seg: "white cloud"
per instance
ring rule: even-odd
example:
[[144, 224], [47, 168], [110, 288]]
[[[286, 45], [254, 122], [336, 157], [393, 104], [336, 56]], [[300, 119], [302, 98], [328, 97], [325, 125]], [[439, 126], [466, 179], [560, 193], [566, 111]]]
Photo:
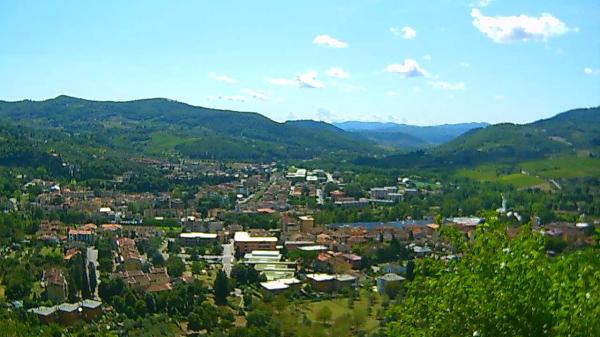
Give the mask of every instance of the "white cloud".
[[265, 101], [269, 99], [269, 97], [263, 92], [250, 89], [242, 89], [241, 92], [253, 98], [258, 100]]
[[501, 16], [493, 17], [483, 15], [479, 9], [473, 8], [470, 13], [473, 18], [472, 24], [480, 31], [497, 43], [504, 43], [516, 41], [541, 40], [544, 41], [551, 37], [563, 35], [570, 31], [575, 31], [578, 29], [571, 29], [564, 23], [557, 18], [547, 13], [543, 13], [538, 17], [530, 17], [525, 15], [515, 16]]
[[437, 89], [448, 90], [464, 90], [465, 86], [464, 82], [457, 82], [453, 83], [442, 81], [433, 81], [429, 84], [433, 87]]
[[207, 75], [211, 78], [218, 81], [223, 82], [230, 84], [235, 84], [237, 81], [234, 79], [226, 75], [220, 75], [216, 73], [212, 72], [211, 72]]
[[402, 36], [403, 39], [412, 39], [416, 37], [416, 30], [409, 26], [405, 26], [401, 28], [395, 27], [391, 27], [389, 30], [393, 35], [398, 36]]
[[427, 61], [431, 61], [432, 60], [432, 56], [429, 54], [427, 54], [423, 56], [423, 59]]
[[493, 98], [496, 98], [494, 99], [500, 101], [505, 99], [505, 96], [503, 95], [497, 95]]
[[328, 35], [317, 35], [313, 40], [314, 44], [332, 48], [344, 48], [348, 47], [348, 43], [338, 40]]
[[467, 62], [460, 62], [459, 65], [459, 67], [464, 68], [469, 68], [470, 66], [471, 65]]
[[246, 101], [246, 97], [238, 95], [222, 95], [217, 97], [222, 100], [223, 100], [239, 102], [244, 102]]
[[387, 72], [399, 74], [404, 77], [415, 77], [428, 76], [427, 72], [419, 66], [415, 60], [411, 59], [407, 59], [401, 64], [391, 64], [386, 68]]
[[332, 67], [326, 71], [326, 74], [331, 77], [337, 77], [335, 78], [345, 79], [349, 77], [350, 75], [349, 73], [345, 71], [341, 68], [337, 67]]
[[393, 97], [398, 95], [398, 92], [397, 92], [393, 90], [389, 90], [386, 94], [387, 94], [387, 96]]
[[294, 87], [309, 88], [321, 88], [324, 86], [322, 82], [317, 79], [317, 73], [312, 70], [302, 74], [298, 74], [295, 79], [275, 78], [268, 78], [267, 81], [272, 84], [282, 86]]
[[317, 73], [314, 71], [308, 71], [307, 73], [301, 74], [296, 77], [296, 81], [298, 82], [300, 87], [307, 88], [319, 88], [323, 87], [323, 83], [316, 79]]
[[600, 69], [594, 69], [590, 67], [585, 67], [583, 70], [586, 75], [592, 75], [592, 76], [596, 75], [600, 75]]

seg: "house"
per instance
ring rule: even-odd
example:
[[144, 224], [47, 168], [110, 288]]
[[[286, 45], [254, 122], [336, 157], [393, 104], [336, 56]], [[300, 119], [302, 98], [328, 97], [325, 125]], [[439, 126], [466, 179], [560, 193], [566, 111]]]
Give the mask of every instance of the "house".
[[183, 232], [202, 232], [215, 233], [219, 231], [223, 230], [223, 222], [219, 221], [215, 221], [214, 219], [204, 219], [198, 218], [194, 216], [190, 216], [180, 219]]
[[384, 199], [388, 199], [390, 193], [397, 193], [398, 189], [394, 186], [386, 186], [388, 187], [376, 188], [371, 188], [368, 194], [372, 197], [371, 198], [380, 200]]
[[307, 274], [306, 277], [313, 290], [320, 292], [332, 292], [336, 289], [335, 277], [334, 275], [319, 273], [312, 274]]
[[95, 234], [92, 230], [86, 229], [69, 229], [68, 234], [68, 241], [72, 242], [75, 241], [80, 242], [84, 242], [89, 244], [93, 243], [95, 238]]
[[122, 225], [116, 224], [102, 224], [100, 227], [101, 231], [106, 234], [110, 234], [121, 235], [122, 227]]
[[406, 267], [397, 263], [387, 263], [385, 264], [384, 264], [380, 267], [382, 272], [386, 274], [390, 273], [395, 274], [402, 274], [406, 273]]
[[310, 230], [314, 228], [315, 222], [314, 218], [312, 216], [306, 215], [305, 216], [301, 216], [298, 218], [300, 222], [301, 231], [305, 233], [310, 232]]
[[138, 251], [134, 240], [126, 237], [122, 237], [117, 239], [117, 246], [119, 254], [119, 259], [121, 264], [126, 271], [138, 270], [142, 270], [142, 261], [141, 256]]
[[343, 254], [342, 256], [346, 262], [347, 261], [350, 264], [351, 268], [356, 270], [360, 269], [362, 260], [362, 257], [355, 254]]
[[353, 276], [348, 274], [343, 274], [335, 275], [329, 274], [319, 273], [317, 274], [307, 274], [306, 277], [313, 290], [320, 292], [325, 292], [329, 293], [341, 290], [355, 287], [357, 279]]
[[82, 315], [83, 317], [86, 321], [91, 321], [96, 319], [102, 316], [102, 302], [87, 299], [81, 302]]
[[281, 279], [270, 281], [260, 283], [262, 291], [266, 293], [277, 294], [288, 291], [295, 291], [299, 290], [301, 285], [301, 281], [297, 279], [292, 277], [292, 278]]
[[355, 287], [356, 285], [357, 278], [354, 276], [347, 274], [339, 274], [341, 275], [336, 275], [336, 290], [339, 291], [345, 289], [350, 289]]
[[277, 238], [268, 236], [252, 236], [247, 232], [236, 232], [234, 235], [234, 245], [235, 249], [238, 254], [244, 254], [252, 252], [254, 250], [275, 250], [276, 248]]
[[44, 271], [42, 279], [45, 286], [47, 296], [48, 300], [54, 303], [60, 303], [64, 301], [66, 297], [67, 289], [67, 283], [62, 273], [59, 269], [55, 268], [51, 268]]
[[146, 273], [140, 270], [124, 271], [112, 274], [110, 279], [118, 278], [122, 279], [126, 284], [132, 287], [143, 289], [149, 292], [157, 292], [171, 289], [170, 278], [167, 273], [165, 268], [152, 268]]
[[55, 321], [57, 314], [57, 309], [55, 306], [51, 307], [40, 306], [42, 307], [33, 308], [28, 310], [28, 312], [33, 314], [37, 316], [41, 323], [45, 324], [49, 324]]
[[384, 275], [377, 278], [376, 283], [378, 293], [382, 294], [385, 292], [386, 288], [390, 286], [391, 285], [402, 284], [400, 283], [404, 281], [407, 280], [403, 277], [397, 274], [391, 273], [389, 273]]
[[73, 324], [78, 320], [80, 306], [76, 304], [68, 303], [63, 303], [57, 306], [58, 317], [61, 324], [69, 326]]
[[315, 245], [315, 242], [313, 241], [285, 241], [284, 245], [286, 249], [290, 252], [297, 249], [301, 247]]

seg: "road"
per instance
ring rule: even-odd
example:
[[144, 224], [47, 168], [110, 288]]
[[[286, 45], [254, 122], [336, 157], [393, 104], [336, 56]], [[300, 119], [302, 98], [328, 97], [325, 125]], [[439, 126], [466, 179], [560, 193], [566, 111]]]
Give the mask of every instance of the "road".
[[228, 277], [230, 276], [232, 266], [234, 259], [234, 246], [233, 241], [228, 242], [230, 243], [224, 244], [222, 245], [223, 249], [222, 261], [223, 269]]
[[93, 263], [95, 267], [96, 281], [96, 287], [94, 295], [96, 299], [97, 297], [98, 299], [98, 286], [100, 283], [100, 278], [99, 280], [100, 274], [98, 268], [99, 267], [98, 258], [98, 251], [92, 247], [88, 247], [86, 251], [86, 255], [88, 263], [88, 265], [91, 261]]

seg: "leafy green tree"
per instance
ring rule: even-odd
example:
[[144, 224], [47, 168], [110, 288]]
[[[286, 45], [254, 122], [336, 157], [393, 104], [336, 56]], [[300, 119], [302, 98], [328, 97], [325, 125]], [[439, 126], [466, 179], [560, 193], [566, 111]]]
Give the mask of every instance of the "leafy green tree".
[[229, 281], [227, 276], [223, 270], [219, 270], [216, 276], [215, 280], [213, 284], [213, 288], [215, 296], [215, 302], [219, 305], [225, 305], [227, 302], [227, 297], [229, 293]]
[[475, 231], [475, 240], [466, 246], [461, 259], [445, 264], [441, 261], [432, 259], [419, 260], [415, 269], [415, 279], [407, 285], [407, 292], [400, 304], [391, 308], [388, 315], [387, 335], [392, 336], [592, 336], [600, 333], [600, 297], [594, 295], [600, 292], [600, 253], [597, 248], [587, 248], [553, 258], [546, 257], [543, 237], [525, 226], [517, 237], [509, 239], [503, 226], [492, 219]]
[[174, 277], [178, 277], [182, 276], [186, 268], [185, 264], [182, 260], [182, 259], [175, 255], [170, 255], [166, 263], [167, 273], [168, 271], [169, 276]]

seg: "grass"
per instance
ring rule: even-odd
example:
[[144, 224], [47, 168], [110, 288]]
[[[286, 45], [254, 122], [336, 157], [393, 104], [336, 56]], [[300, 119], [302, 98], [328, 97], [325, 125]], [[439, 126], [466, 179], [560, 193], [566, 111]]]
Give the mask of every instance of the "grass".
[[[582, 153], [578, 154], [564, 155], [554, 157], [518, 163], [510, 166], [489, 164], [481, 165], [473, 169], [461, 169], [455, 172], [455, 175], [468, 178], [479, 181], [484, 181], [504, 183], [513, 185], [517, 188], [537, 187], [546, 188], [550, 188], [546, 179], [594, 177], [600, 176], [600, 158], [591, 158], [588, 153]], [[503, 169], [509, 169], [523, 171], [517, 173], [499, 174]], [[503, 170], [508, 172], [511, 170]]]
[[0, 299], [4, 299], [5, 297], [5, 286], [1, 285], [0, 286]]
[[501, 167], [495, 165], [487, 164], [476, 167], [473, 169], [461, 169], [456, 172], [455, 175], [468, 178], [479, 181], [495, 182], [513, 185], [517, 188], [525, 188], [529, 187], [547, 185], [547, 182], [543, 179], [533, 175], [525, 174], [521, 172], [508, 174], [498, 174], [497, 172]]
[[178, 145], [194, 141], [192, 139], [178, 136], [166, 133], [158, 132], [151, 135], [151, 138], [147, 145], [150, 151], [154, 153], [159, 153], [173, 151], [177, 145]]
[[[338, 298], [314, 302], [303, 303], [302, 306], [311, 321], [317, 321], [317, 313], [324, 307], [329, 307], [332, 312], [332, 320], [334, 321], [341, 316], [348, 314], [352, 314], [354, 309], [348, 307], [348, 298], [344, 297], [345, 298]], [[377, 300], [372, 307], [371, 314], [367, 318], [363, 329], [367, 331], [373, 331], [380, 325], [376, 317], [377, 310], [380, 308], [381, 298], [379, 298], [377, 294], [373, 294]], [[366, 291], [361, 291], [361, 295], [359, 300], [354, 302], [354, 308], [368, 308], [368, 301]]]
[[50, 256], [55, 255], [62, 256], [61, 251], [58, 247], [42, 247], [40, 250], [40, 255], [45, 256]]
[[567, 155], [562, 156], [526, 162], [519, 164], [523, 169], [533, 174], [549, 178], [572, 178], [581, 177], [600, 176], [600, 158], [590, 158], [589, 156], [579, 155]]

